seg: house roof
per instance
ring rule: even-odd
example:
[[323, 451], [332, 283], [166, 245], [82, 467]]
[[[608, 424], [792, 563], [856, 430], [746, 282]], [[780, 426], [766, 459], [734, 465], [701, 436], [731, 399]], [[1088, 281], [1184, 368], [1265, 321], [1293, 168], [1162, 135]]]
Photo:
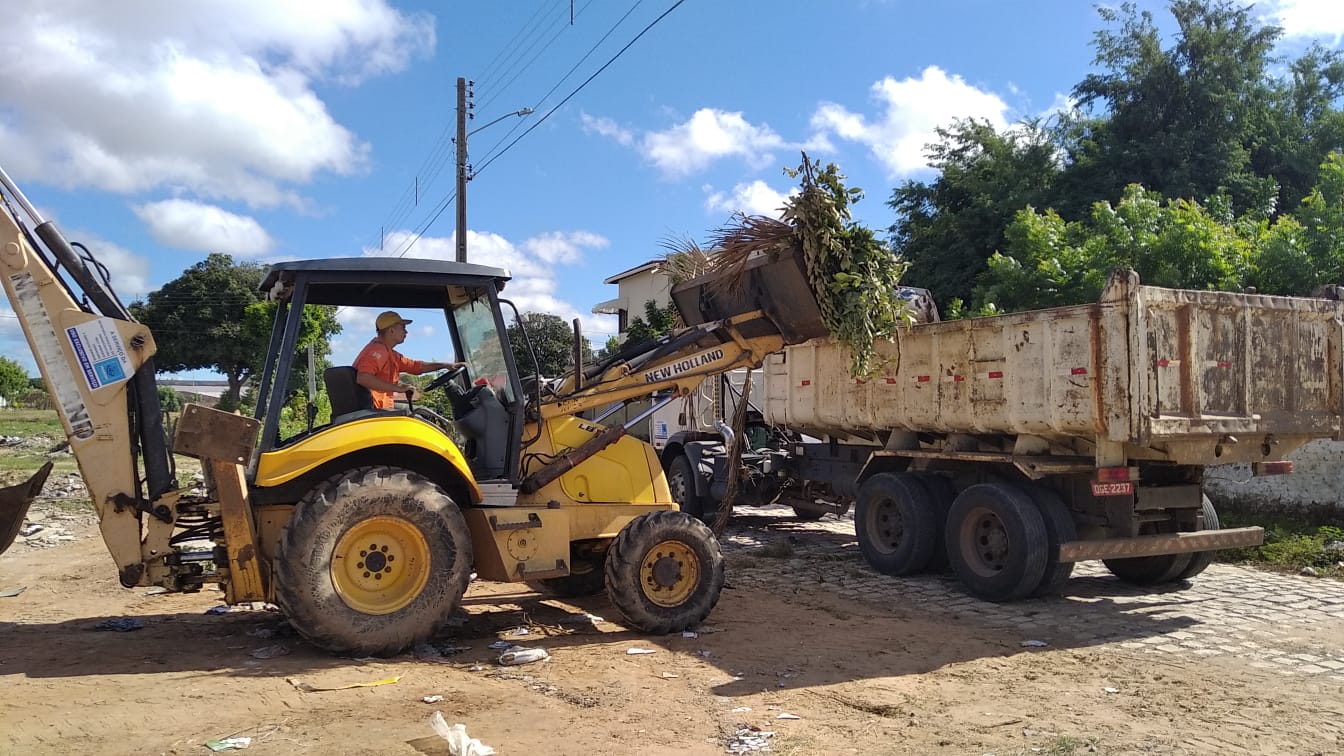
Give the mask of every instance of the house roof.
[[654, 269], [661, 261], [661, 259], [650, 260], [635, 267], [613, 275], [604, 280], [604, 284], [614, 284], [624, 279], [631, 277], [640, 273]]

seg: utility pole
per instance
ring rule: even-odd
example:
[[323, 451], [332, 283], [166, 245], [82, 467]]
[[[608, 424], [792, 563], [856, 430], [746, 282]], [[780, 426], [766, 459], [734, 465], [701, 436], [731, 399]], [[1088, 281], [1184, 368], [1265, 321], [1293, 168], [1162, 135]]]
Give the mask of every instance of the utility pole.
[[456, 151], [457, 164], [456, 169], [456, 261], [464, 264], [467, 260], [466, 229], [466, 191], [467, 179], [466, 170], [467, 148], [467, 92], [465, 79], [460, 76], [457, 80], [457, 128]]

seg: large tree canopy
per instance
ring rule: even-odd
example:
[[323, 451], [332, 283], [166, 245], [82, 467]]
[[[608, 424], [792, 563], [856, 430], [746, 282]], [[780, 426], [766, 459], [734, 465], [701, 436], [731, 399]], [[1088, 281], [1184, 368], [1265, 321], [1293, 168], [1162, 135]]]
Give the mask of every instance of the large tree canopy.
[[[521, 316], [527, 335], [526, 340], [517, 323], [508, 326], [508, 334], [516, 365], [521, 374], [527, 375], [536, 370], [544, 377], [553, 378], [564, 374], [573, 367], [573, 331], [562, 318], [550, 314], [530, 312]], [[580, 342], [585, 363], [592, 362], [593, 354], [590, 342], [585, 335]], [[528, 350], [529, 340], [536, 355], [536, 363]]]
[[[164, 373], [211, 368], [226, 377], [230, 389], [224, 399], [225, 406], [237, 406], [244, 382], [260, 373], [268, 346], [275, 305], [263, 301], [259, 289], [263, 269], [256, 263], [236, 263], [226, 254], [212, 254], [157, 291], [150, 293], [145, 301], [133, 303], [130, 309], [135, 317], [151, 329], [158, 347], [155, 366]], [[341, 330], [331, 307], [310, 307], [305, 310], [305, 322], [300, 338], [300, 348], [314, 343], [322, 356], [328, 355], [327, 338]]]

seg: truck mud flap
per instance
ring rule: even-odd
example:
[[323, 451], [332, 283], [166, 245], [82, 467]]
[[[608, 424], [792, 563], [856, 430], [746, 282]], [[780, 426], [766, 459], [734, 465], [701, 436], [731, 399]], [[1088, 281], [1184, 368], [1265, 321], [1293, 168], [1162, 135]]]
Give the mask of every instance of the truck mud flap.
[[0, 554], [4, 553], [14, 542], [34, 498], [39, 494], [53, 467], [53, 463], [48, 461], [31, 477], [25, 482], [0, 489]]
[[1141, 536], [1130, 538], [1076, 541], [1067, 542], [1060, 545], [1059, 562], [1067, 562], [1136, 557], [1170, 554], [1198, 552], [1259, 545], [1264, 541], [1264, 530], [1258, 526], [1230, 529], [1208, 530]]

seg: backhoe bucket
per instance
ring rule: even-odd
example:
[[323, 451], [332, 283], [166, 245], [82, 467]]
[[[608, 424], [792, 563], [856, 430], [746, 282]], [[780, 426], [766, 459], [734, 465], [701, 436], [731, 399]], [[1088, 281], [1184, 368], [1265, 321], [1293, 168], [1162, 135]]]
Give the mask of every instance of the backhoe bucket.
[[675, 285], [670, 293], [686, 327], [721, 320], [757, 310], [763, 311], [771, 326], [782, 335], [786, 344], [796, 344], [827, 335], [816, 300], [808, 281], [804, 262], [796, 255], [762, 255], [747, 262], [738, 281], [730, 282], [726, 278], [738, 277], [731, 273], [710, 273]]
[[48, 461], [29, 479], [25, 482], [0, 489], [0, 554], [4, 553], [14, 542], [33, 500], [40, 492], [53, 466], [52, 462]]

